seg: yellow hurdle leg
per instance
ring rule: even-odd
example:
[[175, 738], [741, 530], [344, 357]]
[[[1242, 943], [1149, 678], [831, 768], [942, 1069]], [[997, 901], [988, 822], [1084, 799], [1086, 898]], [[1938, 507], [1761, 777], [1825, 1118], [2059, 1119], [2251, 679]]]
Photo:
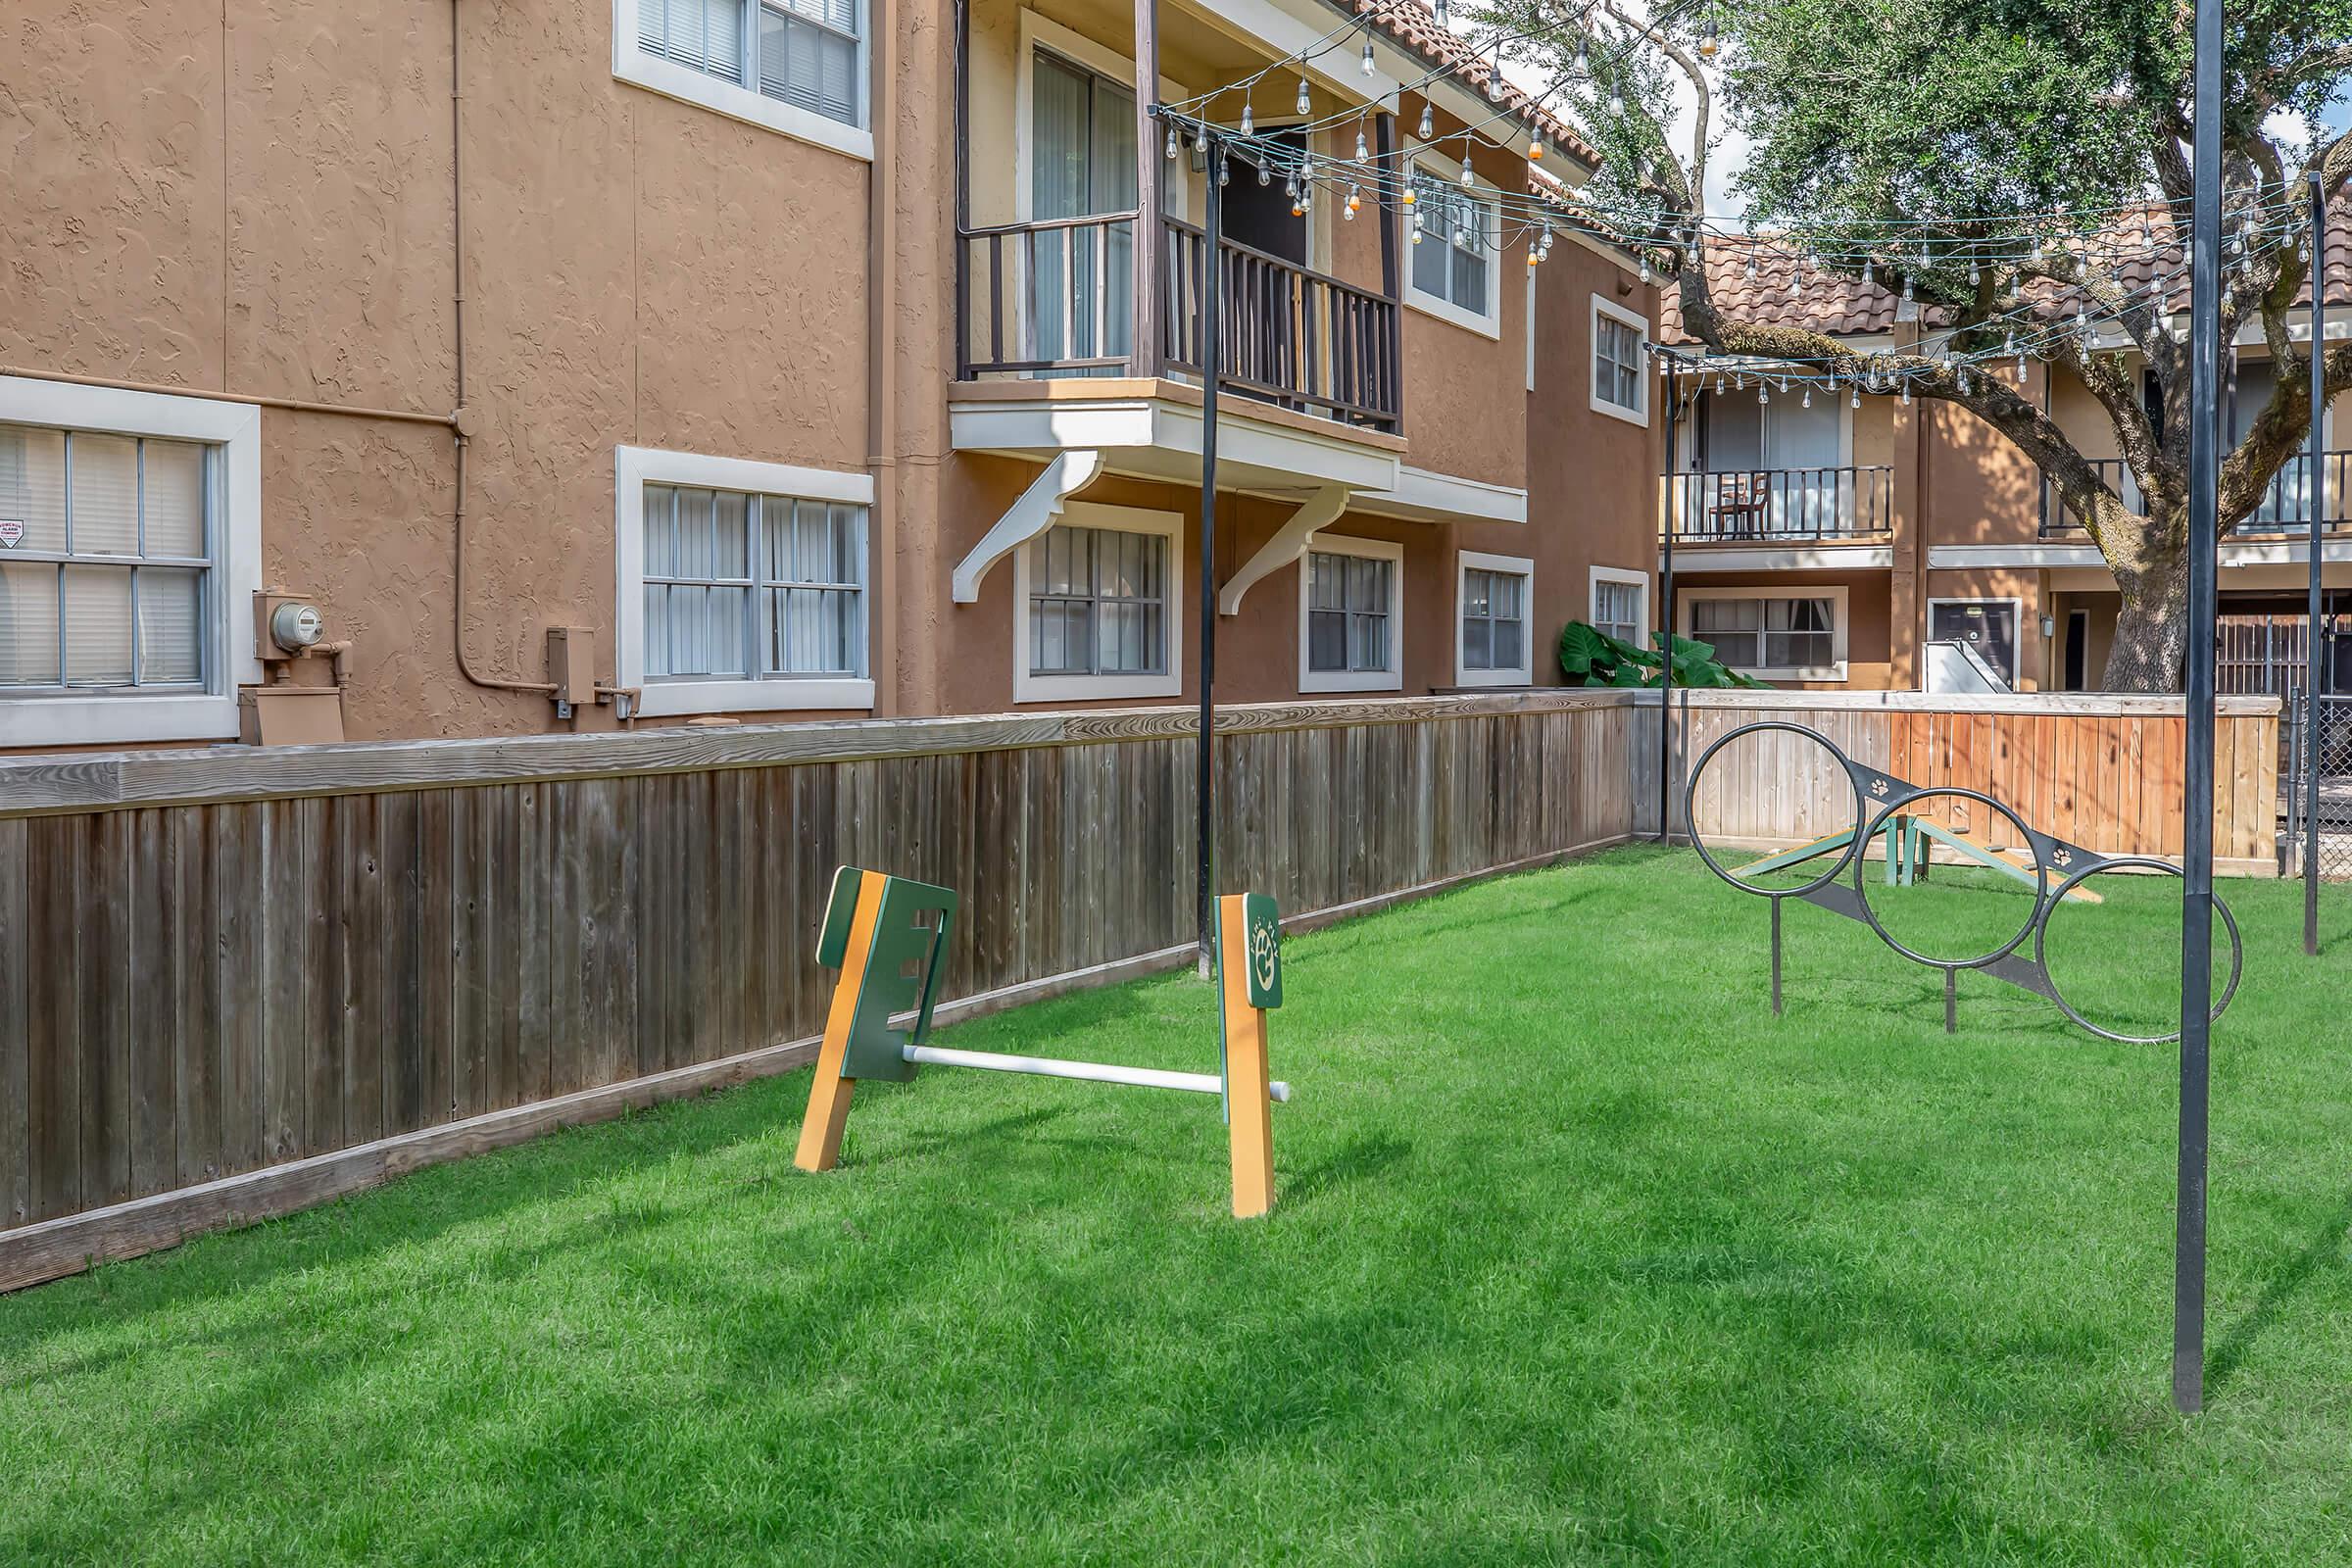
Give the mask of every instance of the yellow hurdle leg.
[[1241, 896], [1226, 896], [1219, 900], [1226, 1046], [1227, 1097], [1233, 1184], [1232, 1212], [1241, 1219], [1268, 1213], [1273, 1201], [1270, 1080], [1265, 1013], [1249, 1003], [1247, 924]]
[[842, 1076], [842, 1067], [879, 914], [886, 876], [869, 870], [862, 874], [853, 927], [830, 1007], [815, 1069], [815, 1076], [794, 1161], [797, 1167], [813, 1173], [835, 1167], [856, 1081]]

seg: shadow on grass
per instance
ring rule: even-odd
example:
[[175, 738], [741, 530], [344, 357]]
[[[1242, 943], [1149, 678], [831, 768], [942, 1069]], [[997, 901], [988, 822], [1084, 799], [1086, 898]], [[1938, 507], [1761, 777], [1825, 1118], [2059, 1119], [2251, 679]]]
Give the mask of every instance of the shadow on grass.
[[1386, 1135], [1354, 1140], [1279, 1186], [1280, 1200], [1292, 1204], [1306, 1203], [1330, 1189], [1364, 1180], [1409, 1157], [1413, 1146], [1405, 1140]]
[[2256, 1341], [2283, 1314], [2291, 1301], [2322, 1272], [2344, 1267], [2343, 1246], [2347, 1230], [2352, 1230], [2352, 1191], [2348, 1192], [2308, 1242], [2274, 1274], [2254, 1306], [2226, 1329], [2212, 1349], [2207, 1369], [2208, 1387], [2217, 1389], [2230, 1380], [2243, 1365]]

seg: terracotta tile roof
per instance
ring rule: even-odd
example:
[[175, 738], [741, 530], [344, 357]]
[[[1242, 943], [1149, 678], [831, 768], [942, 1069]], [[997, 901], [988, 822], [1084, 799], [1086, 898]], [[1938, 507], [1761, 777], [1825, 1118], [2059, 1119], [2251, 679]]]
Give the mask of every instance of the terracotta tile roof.
[[[1387, 37], [1421, 57], [1433, 67], [1445, 68], [1470, 89], [1484, 96], [1494, 74], [1492, 62], [1473, 51], [1466, 40], [1437, 21], [1434, 11], [1420, 0], [1337, 0], [1345, 9], [1366, 19]], [[1497, 113], [1508, 112], [1514, 132], [1532, 111], [1549, 145], [1562, 149], [1591, 167], [1597, 167], [1600, 157], [1566, 122], [1535, 105], [1533, 96], [1504, 78], [1499, 99], [1490, 98]], [[1498, 123], [1491, 127], [1499, 139], [1505, 127]]]
[[[1753, 242], [1726, 238], [1710, 239], [1705, 251], [1712, 297], [1726, 314], [1762, 324], [1809, 329], [1838, 336], [1884, 334], [1895, 325], [1898, 290], [1810, 267], [1799, 289], [1788, 287], [1797, 253], [1766, 235]], [[2092, 242], [2092, 250], [2109, 249], [2123, 257], [2115, 271], [2128, 290], [2145, 290], [2167, 276], [2174, 278], [2174, 309], [2185, 309], [2187, 281], [2181, 259], [2181, 238], [2163, 204], [2152, 204], [2146, 211], [2154, 245], [2142, 246], [2138, 210], [2118, 215]], [[2352, 200], [2332, 207], [2327, 274], [2329, 301], [2352, 306]], [[2074, 317], [2082, 291], [2054, 280], [2035, 278], [2024, 290], [2034, 319], [2051, 323]], [[1674, 289], [1662, 291], [1660, 339], [1671, 344], [1697, 341], [1682, 327]], [[2310, 303], [2308, 281], [2296, 299], [2298, 307]], [[1945, 315], [1932, 306], [1925, 315], [1932, 323]], [[1755, 278], [1746, 276], [1751, 253], [1755, 264]]]
[[[1806, 329], [1837, 335], [1886, 334], [1895, 325], [1899, 293], [1878, 283], [1807, 267], [1800, 284], [1790, 287], [1797, 269], [1797, 252], [1763, 236], [1753, 243], [1710, 239], [1704, 251], [1711, 297], [1725, 314], [1756, 324]], [[1685, 344], [1698, 341], [1681, 325], [1678, 292], [1669, 286], [1661, 291], [1659, 338], [1666, 343]], [[1746, 274], [1751, 255], [1756, 267], [1753, 279]]]

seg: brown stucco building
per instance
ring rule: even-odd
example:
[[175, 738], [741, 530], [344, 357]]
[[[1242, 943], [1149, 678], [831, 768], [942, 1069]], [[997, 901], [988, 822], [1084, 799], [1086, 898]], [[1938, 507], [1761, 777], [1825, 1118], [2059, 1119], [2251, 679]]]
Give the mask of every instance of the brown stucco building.
[[[169, 0], [130, 12], [33, 0], [14, 11], [0, 75], [11, 218], [0, 255], [0, 748], [501, 734], [717, 718], [868, 717], [1192, 699], [1199, 581], [1202, 212], [1211, 172], [1190, 146], [1169, 160], [1148, 109], [1243, 81], [1336, 28], [1345, 45], [1305, 65], [1306, 153], [1345, 164], [1363, 128], [1380, 167], [1460, 220], [1452, 231], [1372, 195], [1351, 218], [1327, 198], [1301, 217], [1245, 167], [1225, 185], [1228, 361], [1217, 526], [1219, 696], [1235, 701], [1556, 682], [1560, 626], [1596, 615], [1645, 630], [1656, 556], [1656, 423], [1639, 365], [1656, 303], [1623, 255], [1562, 235], [1540, 268], [1496, 198], [1531, 183], [1522, 122], [1496, 117], [1477, 74], [1430, 76], [1456, 47], [1438, 29], [1311, 0], [907, 0], [360, 1], [328, 7]], [[1296, 121], [1301, 74], [1286, 65], [1247, 89], [1257, 126]], [[1582, 180], [1574, 140], [1554, 125], [1544, 182]], [[1228, 89], [1199, 112], [1232, 125], [1246, 94]]]
[[[1810, 391], [1731, 362], [1716, 362], [1680, 402], [1670, 462], [1660, 396], [1661, 513], [1674, 529], [1677, 623], [1777, 684], [1823, 689], [1976, 689], [1952, 645], [1966, 645], [2014, 690], [2098, 690], [2120, 599], [2105, 562], [2015, 445], [1963, 408], [1850, 387]], [[2291, 460], [2255, 513], [2231, 528], [2221, 549], [2224, 690], [2277, 695], [2301, 686], [2310, 508], [2322, 508], [2324, 584], [2334, 615], [2352, 607], [2352, 459], [2333, 434], [2345, 401], [2328, 411], [2326, 461]], [[1720, 306], [1740, 318], [1821, 330], [1863, 354], [1917, 344], [1923, 328], [1888, 287], [1812, 270], [1792, 279], [1800, 258], [1767, 240], [1712, 246], [1709, 278]], [[2130, 502], [2136, 498], [2110, 420], [2087, 389], [2057, 360], [2031, 356], [1997, 370], [2052, 416]], [[2259, 321], [2247, 321], [2232, 352], [2225, 396], [2226, 438], [2233, 445], [2271, 395], [2272, 375]], [[2330, 248], [2329, 289], [2337, 300], [2352, 290], [2352, 270], [2339, 243]], [[1669, 299], [1662, 305], [1661, 341], [1694, 350]], [[2352, 684], [2352, 641], [2337, 640], [2338, 681]], [[2041, 316], [2065, 324], [2074, 306], [2053, 294]], [[2153, 255], [2134, 262], [2144, 287], [2164, 263]], [[2112, 326], [2100, 354], [2135, 352]], [[2292, 330], [2308, 345], [2308, 313], [2298, 309]], [[1766, 637], [1776, 619], [1799, 629]], [[1767, 658], [1767, 643], [1801, 655]]]

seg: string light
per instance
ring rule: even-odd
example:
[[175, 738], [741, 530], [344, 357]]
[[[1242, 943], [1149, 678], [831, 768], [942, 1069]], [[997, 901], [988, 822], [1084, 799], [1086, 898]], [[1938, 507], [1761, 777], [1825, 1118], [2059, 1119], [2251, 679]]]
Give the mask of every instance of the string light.
[[1374, 75], [1377, 71], [1374, 46], [1368, 27], [1361, 54], [1361, 74], [1368, 77]]
[[1180, 153], [1178, 133], [1172, 124], [1168, 131], [1165, 144], [1165, 155], [1167, 159], [1172, 161], [1178, 158]]
[[1354, 150], [1354, 159], [1359, 162], [1368, 162], [1369, 152], [1366, 132], [1363, 122], [1359, 120], [1355, 137]]
[[1434, 115], [1432, 106], [1426, 99], [1422, 107], [1417, 129], [1418, 137], [1425, 142], [1434, 138]]
[[1240, 134], [1246, 138], [1253, 135], [1252, 105], [1245, 99], [1240, 123]]
[[1311, 101], [1306, 78], [1302, 74], [1298, 79], [1296, 107], [1297, 114], [1303, 119], [1311, 114]]

